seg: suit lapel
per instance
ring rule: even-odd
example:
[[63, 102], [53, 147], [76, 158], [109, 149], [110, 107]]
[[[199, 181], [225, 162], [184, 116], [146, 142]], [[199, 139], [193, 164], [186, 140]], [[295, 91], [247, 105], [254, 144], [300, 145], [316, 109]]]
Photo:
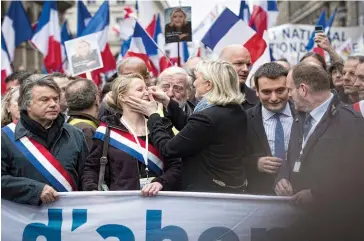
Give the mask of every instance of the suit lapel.
[[261, 104], [259, 104], [254, 107], [252, 118], [252, 125], [254, 130], [258, 137], [261, 144], [264, 148], [265, 152], [269, 154], [270, 156], [272, 155], [267, 138], [263, 124], [261, 108]]

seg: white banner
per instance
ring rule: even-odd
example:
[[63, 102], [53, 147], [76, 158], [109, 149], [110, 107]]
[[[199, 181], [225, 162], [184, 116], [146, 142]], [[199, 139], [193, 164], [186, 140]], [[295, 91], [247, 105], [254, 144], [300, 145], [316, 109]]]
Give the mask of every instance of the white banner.
[[[269, 29], [270, 39], [270, 46], [272, 49], [274, 59], [285, 58], [292, 64], [296, 64], [303, 55], [307, 52], [305, 48], [311, 36], [311, 32], [315, 30], [313, 25], [286, 24], [275, 27]], [[350, 45], [347, 47], [345, 46], [345, 50], [339, 53], [341, 57], [345, 58], [350, 55], [364, 55], [364, 34], [363, 27], [332, 27], [329, 36], [334, 49], [338, 50], [343, 48], [343, 45]]]
[[288, 198], [226, 194], [167, 192], [161, 192], [157, 197], [141, 197], [138, 191], [128, 192], [82, 192], [62, 193], [58, 201], [50, 205], [36, 206], [21, 205], [2, 199], [1, 230], [2, 241], [100, 241], [104, 240], [111, 241], [132, 241], [136, 240], [157, 241], [167, 240], [180, 241], [210, 241], [214, 240], [229, 241], [269, 240], [269, 234], [293, 224], [297, 218], [298, 211], [289, 203]]

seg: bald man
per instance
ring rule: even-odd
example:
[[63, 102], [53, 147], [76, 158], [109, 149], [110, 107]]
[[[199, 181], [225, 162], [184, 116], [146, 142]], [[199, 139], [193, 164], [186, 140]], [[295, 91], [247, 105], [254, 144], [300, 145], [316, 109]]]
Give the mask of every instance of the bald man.
[[246, 86], [246, 81], [248, 77], [250, 71], [251, 65], [251, 57], [249, 52], [244, 46], [240, 45], [227, 45], [221, 52], [219, 58], [232, 64], [234, 68], [237, 72], [239, 77], [240, 87], [242, 93], [245, 94], [245, 100], [243, 104], [242, 104], [245, 110], [249, 109], [255, 106], [259, 101], [256, 95], [256, 91], [253, 90]]
[[202, 62], [202, 58], [200, 57], [195, 56], [190, 58], [189, 58], [185, 64], [183, 66], [184, 69], [195, 69], [197, 65], [201, 60]]
[[150, 83], [150, 75], [148, 71], [147, 67], [144, 61], [141, 59], [137, 57], [127, 57], [122, 60], [118, 66], [118, 74], [121, 75], [125, 75], [133, 73], [137, 73], [143, 76], [148, 87]]

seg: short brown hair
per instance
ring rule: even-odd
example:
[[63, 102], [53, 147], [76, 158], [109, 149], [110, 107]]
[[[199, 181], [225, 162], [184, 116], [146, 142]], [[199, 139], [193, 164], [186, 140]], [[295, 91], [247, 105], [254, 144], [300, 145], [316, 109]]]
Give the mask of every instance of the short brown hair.
[[329, 77], [327, 73], [322, 67], [318, 65], [313, 63], [302, 62], [293, 67], [292, 75], [295, 86], [299, 86], [301, 83], [305, 83], [310, 86], [312, 91], [315, 92], [320, 92], [328, 90], [330, 90], [330, 84]]

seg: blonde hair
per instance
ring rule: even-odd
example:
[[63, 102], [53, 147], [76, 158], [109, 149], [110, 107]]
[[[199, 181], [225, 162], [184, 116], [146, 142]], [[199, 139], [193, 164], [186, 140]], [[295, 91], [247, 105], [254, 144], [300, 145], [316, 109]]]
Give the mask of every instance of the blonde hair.
[[144, 81], [144, 79], [140, 74], [134, 73], [133, 74], [123, 75], [119, 76], [114, 80], [112, 85], [111, 90], [105, 97], [105, 103], [110, 107], [115, 110], [119, 112], [122, 112], [122, 108], [119, 102], [119, 95], [127, 92], [132, 81], [134, 78], [140, 79]]
[[209, 80], [212, 84], [212, 89], [207, 93], [203, 96], [212, 104], [224, 106], [228, 104], [241, 104], [245, 100], [244, 95], [240, 92], [238, 75], [232, 65], [225, 61], [217, 60], [218, 61], [204, 60], [197, 64], [196, 71], [201, 74], [205, 80]]
[[19, 86], [15, 86], [11, 88], [10, 88], [4, 97], [2, 101], [1, 108], [1, 126], [5, 126], [13, 122], [11, 114], [8, 110], [8, 109], [10, 106], [11, 102], [13, 99], [16, 93], [19, 93]]
[[173, 18], [174, 14], [178, 12], [183, 12], [181, 13], [185, 16], [184, 17], [183, 25], [186, 25], [187, 23], [187, 16], [183, 9], [181, 8], [177, 8], [173, 9], [173, 10], [170, 15], [170, 24], [168, 25], [173, 26], [172, 23]]

